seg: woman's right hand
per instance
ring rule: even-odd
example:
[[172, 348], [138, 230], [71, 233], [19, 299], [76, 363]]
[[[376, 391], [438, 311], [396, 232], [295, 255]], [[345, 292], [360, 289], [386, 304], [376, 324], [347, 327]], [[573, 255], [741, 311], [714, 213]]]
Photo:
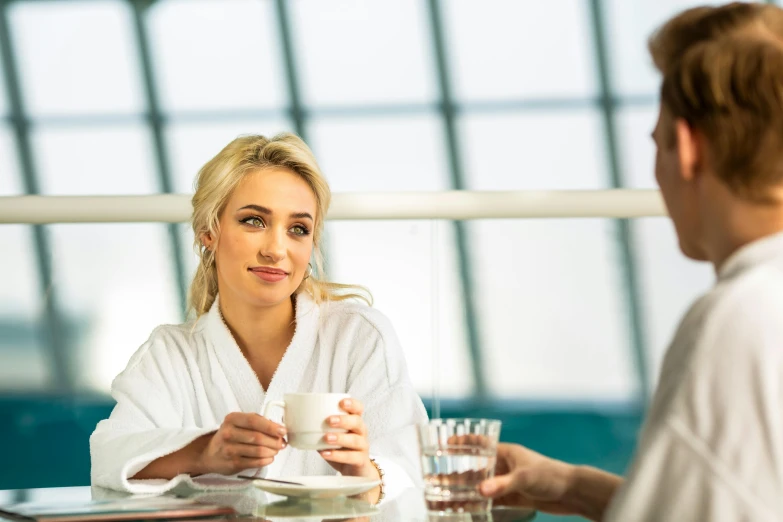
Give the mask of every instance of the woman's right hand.
[[199, 474], [213, 473], [232, 475], [248, 469], [265, 467], [271, 464], [278, 452], [286, 447], [286, 428], [258, 414], [234, 412], [227, 415], [218, 430], [210, 435], [200, 454], [198, 461]]

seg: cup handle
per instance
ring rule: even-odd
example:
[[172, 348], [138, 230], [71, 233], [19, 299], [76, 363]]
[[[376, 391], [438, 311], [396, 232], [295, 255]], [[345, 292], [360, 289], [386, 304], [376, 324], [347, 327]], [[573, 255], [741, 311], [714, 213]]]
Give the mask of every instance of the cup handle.
[[283, 409], [285, 409], [286, 405], [284, 401], [270, 401], [265, 406], [263, 415], [265, 418], [269, 418], [269, 414], [272, 408], [275, 407], [279, 407]]

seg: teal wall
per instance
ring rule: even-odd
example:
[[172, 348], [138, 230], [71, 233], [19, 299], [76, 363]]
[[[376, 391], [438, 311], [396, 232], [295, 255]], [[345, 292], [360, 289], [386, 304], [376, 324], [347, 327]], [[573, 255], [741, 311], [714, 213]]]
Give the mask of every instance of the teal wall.
[[[89, 436], [98, 421], [109, 416], [113, 403], [104, 396], [67, 398], [40, 395], [36, 396], [13, 395], [0, 397], [0, 489], [13, 489], [89, 485]], [[619, 473], [623, 472], [633, 451], [641, 418], [640, 410], [630, 406], [590, 404], [508, 402], [480, 405], [463, 402], [443, 402], [440, 413], [442, 417], [486, 417], [503, 420], [501, 440], [517, 442], [548, 455], [572, 462], [593, 465]], [[543, 522], [551, 518], [542, 516], [537, 519]]]

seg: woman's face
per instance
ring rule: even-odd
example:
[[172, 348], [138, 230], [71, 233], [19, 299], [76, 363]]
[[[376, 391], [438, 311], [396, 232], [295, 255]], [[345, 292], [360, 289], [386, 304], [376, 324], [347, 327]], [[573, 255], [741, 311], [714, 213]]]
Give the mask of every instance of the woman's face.
[[307, 273], [313, 246], [313, 236], [317, 207], [315, 195], [306, 181], [289, 169], [271, 166], [248, 174], [240, 183], [231, 196], [219, 220], [219, 231], [216, 237], [204, 237], [204, 243], [209, 248], [214, 249], [218, 279], [218, 290], [222, 300], [257, 307], [270, 307], [282, 303], [294, 293]]

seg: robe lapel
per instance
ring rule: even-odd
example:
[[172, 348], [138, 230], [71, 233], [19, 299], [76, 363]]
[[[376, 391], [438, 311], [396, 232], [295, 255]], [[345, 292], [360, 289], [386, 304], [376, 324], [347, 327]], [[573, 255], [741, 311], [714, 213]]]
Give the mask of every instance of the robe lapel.
[[217, 358], [223, 369], [230, 387], [242, 412], [261, 412], [264, 402], [265, 394], [255, 373], [231, 334], [224, 322], [219, 311], [219, 298], [216, 299], [208, 313], [206, 328], [211, 342], [217, 353]]
[[[303, 391], [309, 389], [306, 385], [302, 389], [302, 379], [309, 360], [313, 353], [317, 336], [320, 310], [308, 294], [302, 293], [297, 295], [296, 308], [296, 324], [294, 336], [270, 383], [264, 402], [283, 400], [285, 394]], [[290, 447], [278, 454], [269, 472], [271, 476], [280, 476], [285, 465], [293, 450]], [[275, 408], [270, 412], [269, 419], [282, 424], [282, 412], [280, 408]]]

